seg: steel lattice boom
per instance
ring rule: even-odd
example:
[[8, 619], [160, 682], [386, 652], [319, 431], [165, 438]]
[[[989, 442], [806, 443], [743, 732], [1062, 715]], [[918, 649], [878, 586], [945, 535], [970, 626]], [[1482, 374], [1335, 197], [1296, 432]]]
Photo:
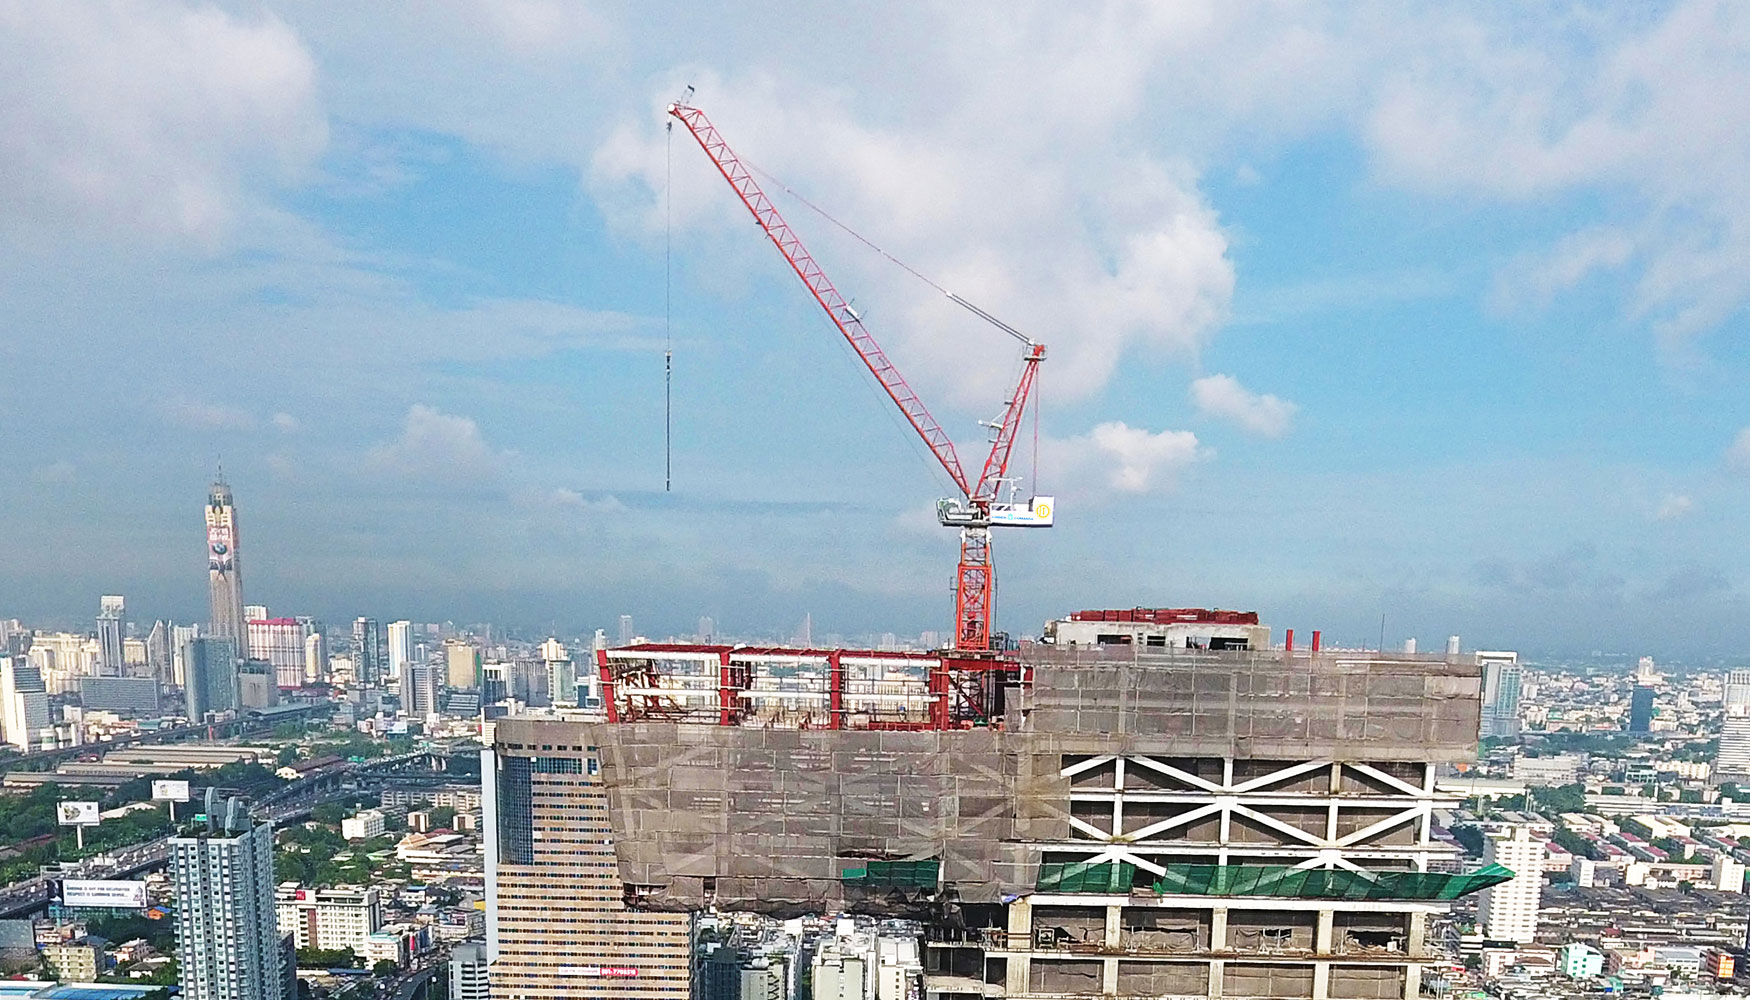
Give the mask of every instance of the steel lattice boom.
[[[701, 110], [679, 103], [668, 106], [668, 113], [684, 124], [774, 245], [901, 412], [961, 492], [961, 497], [942, 501], [937, 510], [943, 525], [961, 528], [961, 550], [956, 583], [956, 649], [989, 650], [996, 574], [990, 556], [989, 528], [995, 523], [1010, 526], [1050, 526], [1050, 498], [1036, 498], [1021, 516], [1012, 505], [999, 505], [995, 496], [1007, 472], [1015, 439], [1046, 349], [975, 306], [949, 293], [954, 301], [1026, 342], [1023, 374], [996, 424], [991, 447], [976, 482], [968, 479], [952, 441], [803, 244], [754, 177]], [[999, 506], [1006, 516], [992, 520]]]

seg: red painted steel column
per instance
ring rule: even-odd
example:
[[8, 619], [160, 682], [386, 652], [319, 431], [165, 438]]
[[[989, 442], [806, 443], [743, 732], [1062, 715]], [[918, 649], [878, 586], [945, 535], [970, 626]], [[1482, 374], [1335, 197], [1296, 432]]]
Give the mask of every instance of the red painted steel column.
[[837, 730], [844, 728], [844, 678], [841, 657], [843, 651], [835, 649], [829, 653], [829, 729]]
[[610, 671], [605, 649], [598, 649], [595, 653], [602, 689], [602, 693], [607, 719], [610, 723], [620, 722], [614, 682]]
[[729, 653], [725, 651], [719, 654], [720, 659], [719, 672], [719, 700], [720, 714], [719, 725], [724, 726], [732, 725], [732, 711], [730, 665]]

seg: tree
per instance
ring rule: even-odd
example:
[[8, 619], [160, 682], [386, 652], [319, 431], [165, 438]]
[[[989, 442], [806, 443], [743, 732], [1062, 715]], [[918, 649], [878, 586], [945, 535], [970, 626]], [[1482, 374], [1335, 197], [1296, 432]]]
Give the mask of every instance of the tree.
[[1483, 853], [1484, 844], [1482, 830], [1475, 825], [1465, 824], [1453, 827], [1451, 832], [1456, 840], [1471, 854], [1480, 857]]
[[1585, 812], [1585, 788], [1583, 783], [1576, 782], [1566, 785], [1534, 789], [1531, 794], [1537, 805], [1548, 812], [1559, 813]]
[[286, 746], [281, 748], [276, 757], [276, 765], [283, 766], [296, 762], [299, 758], [299, 752], [297, 746]]
[[337, 803], [325, 802], [315, 806], [311, 814], [313, 820], [326, 826], [338, 826], [345, 817], [344, 807]]
[[397, 963], [387, 959], [377, 960], [372, 969], [373, 974], [379, 978], [391, 978], [399, 973], [400, 969]]

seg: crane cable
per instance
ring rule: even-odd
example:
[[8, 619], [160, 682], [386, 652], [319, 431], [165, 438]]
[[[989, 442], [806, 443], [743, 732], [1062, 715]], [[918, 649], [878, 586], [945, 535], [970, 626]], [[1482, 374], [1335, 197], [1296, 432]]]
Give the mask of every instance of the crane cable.
[[665, 225], [665, 278], [664, 333], [665, 344], [664, 399], [665, 492], [672, 492], [672, 338], [671, 325], [672, 303], [672, 172], [673, 120], [667, 121], [667, 156], [664, 195]]
[[958, 305], [1013, 337], [1028, 347], [1034, 346], [1035, 342], [1024, 333], [948, 289], [887, 251], [842, 222], [771, 174], [742, 156], [742, 163], [806, 207], [868, 248], [942, 294]]

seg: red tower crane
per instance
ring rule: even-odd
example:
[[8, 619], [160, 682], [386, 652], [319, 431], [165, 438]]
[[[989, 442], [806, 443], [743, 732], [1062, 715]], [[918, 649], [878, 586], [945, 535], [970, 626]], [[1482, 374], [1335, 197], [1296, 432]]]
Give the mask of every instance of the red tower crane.
[[1016, 436], [1046, 348], [955, 294], [946, 293], [951, 300], [1023, 342], [1023, 374], [997, 420], [987, 425], [993, 430], [990, 450], [976, 481], [966, 475], [952, 441], [866, 328], [859, 315], [835, 287], [755, 179], [751, 170], [738, 158], [702, 110], [679, 103], [669, 105], [668, 113], [685, 125], [765, 233], [950, 477], [962, 495], [938, 501], [938, 521], [960, 530], [960, 556], [957, 573], [954, 648], [971, 651], [987, 650], [991, 647], [995, 575], [990, 542], [991, 527], [1050, 527], [1054, 519], [1053, 497], [1034, 497], [1025, 503], [999, 501], [997, 493], [1006, 476]]

